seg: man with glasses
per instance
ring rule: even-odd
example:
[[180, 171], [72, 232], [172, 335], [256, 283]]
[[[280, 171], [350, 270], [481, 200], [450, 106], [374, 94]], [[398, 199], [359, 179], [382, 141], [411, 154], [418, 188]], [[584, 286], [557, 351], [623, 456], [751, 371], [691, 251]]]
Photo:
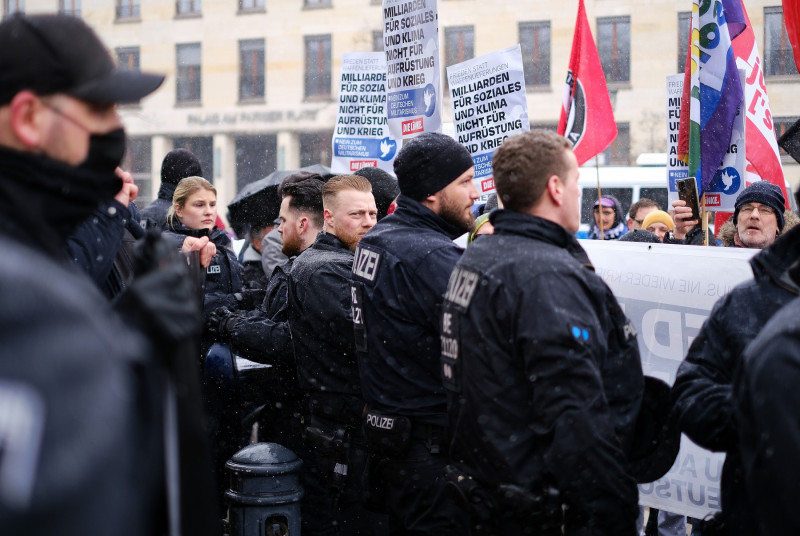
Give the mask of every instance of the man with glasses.
[[627, 225], [629, 230], [642, 229], [642, 225], [645, 217], [652, 212], [660, 209], [659, 205], [653, 200], [646, 198], [640, 198], [639, 200], [632, 204], [629, 210], [629, 216], [627, 220]]
[[733, 220], [736, 227], [736, 246], [764, 249], [750, 260], [755, 278], [736, 287], [716, 303], [709, 317], [692, 343], [685, 359], [679, 368], [673, 390], [681, 430], [693, 441], [708, 450], [726, 452], [721, 485], [722, 513], [715, 521], [724, 523], [726, 535], [758, 534], [758, 526], [752, 500], [748, 497], [743, 481], [743, 466], [737, 442], [738, 424], [735, 417], [732, 390], [734, 374], [741, 364], [743, 351], [777, 310], [800, 294], [800, 271], [796, 262], [800, 257], [800, 228], [794, 227], [783, 236], [785, 200], [779, 188], [765, 181], [759, 181], [745, 189], [737, 198]]

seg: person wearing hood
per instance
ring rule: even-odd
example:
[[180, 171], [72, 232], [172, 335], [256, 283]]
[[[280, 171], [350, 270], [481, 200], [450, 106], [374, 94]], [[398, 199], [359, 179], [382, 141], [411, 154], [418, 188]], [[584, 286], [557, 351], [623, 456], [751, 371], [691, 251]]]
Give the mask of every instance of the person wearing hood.
[[614, 240], [618, 239], [628, 231], [624, 218], [624, 212], [620, 203], [614, 196], [606, 195], [594, 202], [593, 209], [593, 215], [595, 223], [592, 227], [587, 238], [596, 240], [601, 238], [605, 240]]
[[471, 208], [479, 196], [473, 184], [474, 171], [472, 157], [463, 146], [446, 135], [428, 132], [420, 135], [404, 144], [393, 165], [400, 189], [396, 210], [376, 224], [359, 242], [352, 268], [351, 290], [356, 349], [365, 405], [364, 425], [370, 455], [375, 463], [369, 479], [369, 487], [377, 492], [370, 496], [370, 503], [389, 514], [391, 534], [417, 534], [464, 535], [469, 531], [466, 519], [452, 497], [448, 496], [441, 478], [449, 461], [446, 452], [448, 429], [446, 398], [439, 365], [440, 329], [437, 313], [443, 301], [449, 275], [464, 250], [452, 240], [471, 230], [474, 219]]
[[[729, 292], [715, 304], [708, 318], [689, 348], [687, 355], [679, 367], [672, 390], [681, 430], [698, 445], [712, 451], [726, 453], [721, 482], [721, 518], [725, 526], [725, 534], [732, 536], [758, 534], [758, 522], [753, 500], [743, 482], [744, 469], [737, 439], [740, 425], [735, 413], [733, 390], [733, 383], [736, 372], [741, 366], [744, 350], [777, 311], [800, 294], [800, 277], [797, 272], [800, 258], [800, 226], [795, 226], [757, 254], [750, 261], [755, 279], [741, 284]], [[775, 224], [777, 210], [771, 214], [773, 227], [769, 235], [776, 236], [779, 229]], [[743, 214], [739, 210], [738, 221], [742, 221]], [[752, 213], [761, 213], [760, 207]]]
[[[113, 306], [68, 253], [67, 238], [101, 206], [127, 187], [115, 172], [125, 152], [125, 132], [115, 104], [137, 102], [160, 86], [165, 76], [118, 69], [97, 34], [80, 18], [64, 15], [18, 13], [5, 17], [0, 24], [0, 197], [4, 217], [0, 223], [0, 292], [7, 306], [0, 309], [0, 511], [0, 534], [61, 534], [112, 533], [125, 536], [166, 533], [168, 459], [165, 454], [164, 400], [174, 356], [169, 350], [195, 332], [199, 315], [184, 261], [162, 257], [163, 264], [141, 266], [131, 284]], [[208, 535], [215, 519], [207, 523], [209, 510], [200, 502], [194, 519]], [[197, 489], [180, 488], [182, 496], [195, 500]], [[185, 529], [197, 533], [193, 522], [183, 517]], [[158, 306], [169, 302], [170, 312]]]
[[161, 182], [157, 196], [147, 207], [140, 211], [140, 220], [143, 227], [148, 228], [153, 227], [162, 230], [167, 230], [167, 215], [173, 203], [173, 197], [178, 183], [184, 178], [194, 176], [203, 177], [203, 172], [200, 162], [192, 152], [186, 149], [180, 148], [171, 151], [163, 158], [161, 169]]

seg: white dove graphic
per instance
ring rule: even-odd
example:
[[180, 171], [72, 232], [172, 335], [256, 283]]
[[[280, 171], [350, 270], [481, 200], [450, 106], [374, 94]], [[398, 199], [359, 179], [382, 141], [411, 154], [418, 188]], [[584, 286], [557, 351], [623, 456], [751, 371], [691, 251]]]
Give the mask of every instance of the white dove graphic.
[[434, 92], [432, 90], [428, 89], [424, 92], [423, 98], [424, 96], [425, 109], [427, 113], [430, 109], [431, 109], [433, 101]]
[[724, 191], [728, 191], [731, 187], [733, 182], [733, 176], [729, 175], [727, 171], [724, 171], [721, 175], [721, 179], [724, 185]]
[[381, 158], [386, 158], [389, 153], [392, 149], [393, 145], [390, 141], [386, 140], [382, 140], [380, 143]]

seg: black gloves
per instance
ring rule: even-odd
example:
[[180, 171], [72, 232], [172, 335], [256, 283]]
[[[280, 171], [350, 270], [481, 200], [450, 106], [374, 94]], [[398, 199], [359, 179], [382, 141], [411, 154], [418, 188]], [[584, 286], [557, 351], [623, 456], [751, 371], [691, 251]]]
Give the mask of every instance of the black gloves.
[[220, 307], [208, 315], [206, 322], [206, 328], [208, 332], [214, 335], [221, 340], [229, 339], [234, 329], [235, 324], [241, 317], [237, 314], [226, 307]]

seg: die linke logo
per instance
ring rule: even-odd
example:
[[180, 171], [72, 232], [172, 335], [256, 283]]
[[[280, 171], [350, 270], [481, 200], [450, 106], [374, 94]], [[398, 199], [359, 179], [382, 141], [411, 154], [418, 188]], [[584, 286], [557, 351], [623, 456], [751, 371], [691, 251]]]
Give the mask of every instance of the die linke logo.
[[480, 182], [481, 186], [482, 192], [486, 192], [494, 189], [494, 182], [493, 177], [491, 178], [485, 179]]
[[423, 118], [419, 118], [401, 122], [402, 130], [402, 134], [407, 135], [417, 133], [423, 131]]
[[705, 200], [706, 206], [721, 206], [721, 196], [718, 194], [705, 194]]
[[377, 160], [351, 160], [350, 163], [350, 171], [357, 171], [362, 168], [369, 167], [377, 167]]

